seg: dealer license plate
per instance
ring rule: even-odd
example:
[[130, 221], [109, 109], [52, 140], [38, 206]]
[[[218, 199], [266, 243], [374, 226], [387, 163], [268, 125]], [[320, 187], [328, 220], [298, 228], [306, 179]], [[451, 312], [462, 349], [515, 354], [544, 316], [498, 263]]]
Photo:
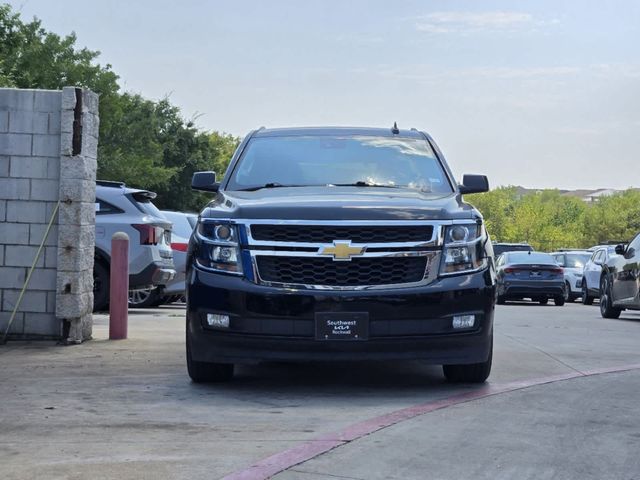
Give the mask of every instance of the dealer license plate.
[[315, 331], [317, 340], [367, 340], [369, 333], [369, 316], [368, 312], [317, 312], [315, 315]]

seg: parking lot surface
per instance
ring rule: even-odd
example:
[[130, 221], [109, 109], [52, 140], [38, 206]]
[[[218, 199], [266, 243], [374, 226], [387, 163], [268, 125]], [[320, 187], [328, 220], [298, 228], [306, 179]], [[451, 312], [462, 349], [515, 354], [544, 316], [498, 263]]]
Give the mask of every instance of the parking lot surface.
[[78, 479], [91, 478], [259, 478], [271, 475], [281, 479], [358, 478], [639, 478], [640, 418], [636, 394], [640, 389], [640, 314], [624, 312], [619, 320], [602, 320], [597, 307], [570, 304], [560, 307], [521, 303], [499, 306], [496, 313], [494, 367], [487, 386], [447, 385], [439, 367], [415, 362], [381, 363], [275, 364], [241, 367], [231, 384], [193, 385], [186, 374], [184, 359], [184, 313], [179, 306], [130, 313], [128, 341], [108, 341], [107, 316], [95, 316], [94, 341], [64, 348], [48, 343], [12, 343], [0, 348], [0, 477], [7, 479], [42, 478]]

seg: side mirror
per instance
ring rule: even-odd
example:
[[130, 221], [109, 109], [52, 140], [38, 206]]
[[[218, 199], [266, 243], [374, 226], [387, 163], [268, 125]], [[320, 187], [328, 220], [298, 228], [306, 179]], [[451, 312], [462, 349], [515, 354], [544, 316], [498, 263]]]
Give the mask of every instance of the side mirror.
[[620, 245], [616, 245], [615, 249], [615, 253], [619, 255], [624, 255], [625, 253], [625, 246], [622, 244], [618, 244]]
[[461, 194], [481, 193], [489, 191], [489, 185], [488, 178], [483, 175], [477, 175], [465, 174], [463, 177], [463, 181], [461, 185], [459, 185], [459, 190]]
[[217, 192], [219, 188], [219, 183], [216, 183], [216, 176], [215, 172], [211, 171], [205, 171], [203, 172], [195, 172], [192, 178], [191, 189], [196, 190], [210, 192]]

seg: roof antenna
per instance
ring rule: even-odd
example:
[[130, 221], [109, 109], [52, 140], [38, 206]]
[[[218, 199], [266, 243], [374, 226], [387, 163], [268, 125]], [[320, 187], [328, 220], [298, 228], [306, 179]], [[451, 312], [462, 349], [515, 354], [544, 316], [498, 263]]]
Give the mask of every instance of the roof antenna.
[[400, 132], [397, 126], [397, 122], [394, 121], [394, 124], [391, 130], [392, 133], [395, 134], [399, 134]]

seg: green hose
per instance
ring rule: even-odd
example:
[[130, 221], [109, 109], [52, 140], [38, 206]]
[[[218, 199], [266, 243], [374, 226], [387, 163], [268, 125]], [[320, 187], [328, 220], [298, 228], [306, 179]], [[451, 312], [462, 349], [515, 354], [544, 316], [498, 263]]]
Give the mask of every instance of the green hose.
[[27, 276], [10, 318], [8, 324], [1, 340], [0, 345], [6, 344], [8, 333], [12, 324], [30, 280], [32, 274], [36, 267], [37, 262], [40, 257], [49, 234], [60, 205], [60, 201], [58, 201], [55, 207], [46, 230], [36, 255]]

